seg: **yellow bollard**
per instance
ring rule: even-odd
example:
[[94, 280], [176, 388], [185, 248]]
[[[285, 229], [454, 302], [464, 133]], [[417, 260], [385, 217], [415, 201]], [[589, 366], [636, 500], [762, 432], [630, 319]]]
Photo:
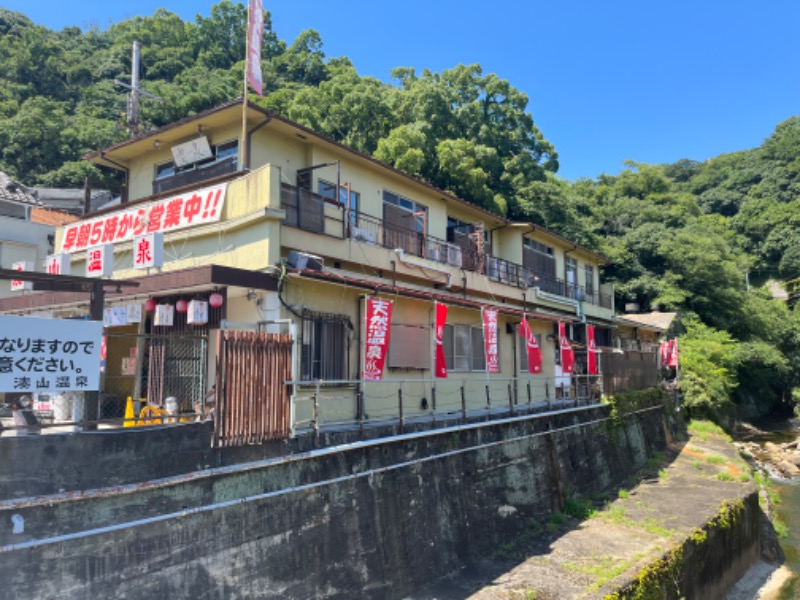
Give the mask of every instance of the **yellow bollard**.
[[130, 395], [127, 399], [124, 417], [124, 428], [132, 427], [136, 426], [133, 403], [132, 397]]

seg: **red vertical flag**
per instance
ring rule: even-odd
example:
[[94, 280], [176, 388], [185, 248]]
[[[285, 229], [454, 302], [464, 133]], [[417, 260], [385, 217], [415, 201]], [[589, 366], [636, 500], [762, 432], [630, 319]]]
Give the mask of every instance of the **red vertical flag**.
[[482, 313], [486, 369], [487, 373], [499, 373], [498, 344], [498, 333], [497, 329], [498, 321], [498, 311], [494, 309], [483, 308]]
[[363, 376], [363, 380], [381, 380], [389, 345], [392, 307], [392, 301], [382, 299], [370, 296], [367, 300], [365, 320], [365, 350]]
[[249, 83], [259, 96], [263, 96], [263, 80], [261, 64], [261, 51], [264, 28], [264, 24], [262, 4], [261, 0], [249, 0], [249, 18], [247, 34], [247, 78]]
[[570, 374], [574, 372], [574, 352], [569, 343], [566, 333], [565, 325], [563, 322], [559, 322], [559, 340], [562, 372], [565, 374]]
[[519, 327], [519, 333], [526, 342], [526, 347], [528, 367], [529, 373], [534, 374], [542, 373], [542, 354], [536, 339], [524, 315]]
[[447, 378], [447, 369], [445, 356], [443, 348], [443, 333], [446, 322], [448, 310], [447, 305], [435, 303], [435, 317], [436, 321], [435, 330], [436, 339], [435, 358], [435, 376], [438, 378]]
[[677, 338], [673, 338], [669, 343], [669, 355], [665, 366], [674, 367], [678, 367], [679, 360], [678, 343]]
[[668, 366], [669, 361], [670, 357], [670, 349], [671, 345], [669, 341], [665, 341], [660, 343], [659, 349], [660, 353], [660, 361], [662, 366]]
[[588, 373], [594, 375], [598, 374], [597, 353], [595, 338], [595, 333], [594, 326], [586, 324], [587, 350], [587, 367]]

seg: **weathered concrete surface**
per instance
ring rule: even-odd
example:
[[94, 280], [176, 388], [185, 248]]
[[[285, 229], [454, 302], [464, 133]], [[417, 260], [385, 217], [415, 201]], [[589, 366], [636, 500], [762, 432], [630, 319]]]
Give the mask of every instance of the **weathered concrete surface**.
[[[1, 517], [0, 597], [119, 598], [220, 598], [403, 597], [465, 564], [474, 564], [563, 507], [565, 495], [584, 496], [618, 488], [632, 472], [643, 466], [651, 453], [666, 446], [670, 433], [660, 408], [626, 418], [616, 429], [608, 426], [605, 409], [592, 409], [579, 414], [533, 417], [432, 434], [418, 439], [387, 440], [334, 453], [299, 455], [286, 460], [209, 470], [142, 489], [110, 490], [83, 497], [42, 498], [22, 504], [5, 503]], [[25, 531], [14, 533], [14, 514], [24, 517]]]
[[[688, 445], [671, 445], [660, 475], [645, 480], [616, 498], [583, 523], [572, 520], [572, 530], [550, 533], [540, 531], [518, 537], [518, 543], [507, 545], [506, 552], [515, 555], [514, 560], [496, 558], [486, 561], [475, 571], [439, 584], [412, 597], [419, 599], [437, 598], [441, 600], [470, 597], [476, 600], [492, 600], [533, 597], [545, 600], [573, 598], [603, 598], [630, 585], [638, 576], [688, 540], [679, 568], [656, 597], [712, 600], [724, 597], [740, 576], [759, 560], [760, 546], [759, 506], [755, 484], [745, 480], [749, 469], [730, 442], [717, 434], [692, 435]], [[721, 526], [708, 526], [725, 509], [726, 503], [742, 504], [741, 520]], [[690, 542], [693, 538], [702, 529], [706, 539], [699, 545]]]
[[207, 467], [214, 464], [210, 446], [211, 422], [183, 424], [179, 426], [142, 428], [33, 436], [0, 437], [0, 500], [117, 485], [170, 476]]

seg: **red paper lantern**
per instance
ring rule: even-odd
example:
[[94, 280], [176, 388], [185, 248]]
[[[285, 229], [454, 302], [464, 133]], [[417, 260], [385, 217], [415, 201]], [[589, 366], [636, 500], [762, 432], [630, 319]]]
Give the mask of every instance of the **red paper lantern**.
[[219, 293], [215, 292], [209, 296], [209, 303], [213, 308], [218, 308], [222, 306], [224, 302], [224, 297]]
[[150, 298], [145, 301], [144, 305], [145, 311], [150, 313], [155, 311], [157, 304], [156, 300], [151, 298]]
[[181, 299], [176, 302], [176, 306], [175, 307], [177, 312], [181, 313], [185, 313], [188, 309], [188, 304], [186, 300]]

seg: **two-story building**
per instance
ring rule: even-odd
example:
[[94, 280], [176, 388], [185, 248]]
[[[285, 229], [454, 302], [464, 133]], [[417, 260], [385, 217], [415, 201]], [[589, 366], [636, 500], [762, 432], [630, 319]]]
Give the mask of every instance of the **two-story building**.
[[[141, 287], [107, 296], [107, 351], [104, 392], [120, 399], [130, 395], [160, 406], [172, 395], [185, 411], [203, 401], [214, 382], [223, 381], [226, 395], [245, 394], [233, 384], [249, 378], [306, 382], [294, 387], [290, 413], [279, 418], [295, 427], [333, 421], [374, 420], [390, 417], [507, 407], [543, 399], [588, 394], [593, 384], [584, 374], [586, 324], [595, 325], [598, 345], [610, 345], [613, 314], [613, 289], [599, 280], [604, 257], [538, 225], [510, 221], [271, 112], [249, 104], [243, 137], [242, 100], [236, 100], [86, 156], [93, 164], [120, 170], [125, 180], [123, 203], [88, 215], [57, 232], [56, 251], [69, 255], [72, 273], [138, 280]], [[383, 380], [366, 382], [361, 376], [365, 342], [365, 299], [374, 296], [393, 301], [390, 341]], [[293, 335], [281, 375], [235, 351], [224, 332], [250, 328]], [[24, 292], [0, 302], [0, 312], [21, 314], [48, 309], [58, 316], [75, 316], [86, 310], [86, 298], [60, 292]], [[497, 309], [499, 373], [486, 373], [481, 308]], [[516, 330], [525, 314], [543, 352], [542, 374], [528, 374], [525, 345]], [[448, 371], [446, 379], [434, 377], [436, 303], [449, 307], [442, 340]], [[560, 372], [558, 322], [564, 323], [577, 355], [576, 377]], [[243, 428], [239, 438], [254, 440]]]

